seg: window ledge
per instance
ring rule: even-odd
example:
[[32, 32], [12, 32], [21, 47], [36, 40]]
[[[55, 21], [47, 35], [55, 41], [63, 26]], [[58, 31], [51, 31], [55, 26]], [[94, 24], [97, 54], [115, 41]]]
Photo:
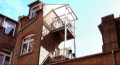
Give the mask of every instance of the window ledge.
[[24, 54], [20, 55], [16, 56], [18, 57], [23, 57], [34, 53], [34, 51]]

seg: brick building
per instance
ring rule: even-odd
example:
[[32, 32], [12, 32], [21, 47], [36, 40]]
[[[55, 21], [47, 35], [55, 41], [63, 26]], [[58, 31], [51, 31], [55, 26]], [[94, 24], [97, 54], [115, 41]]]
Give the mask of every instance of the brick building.
[[[35, 65], [40, 64], [38, 65], [53, 63], [57, 61], [62, 61], [66, 59], [69, 59], [69, 56], [72, 55], [68, 52], [72, 49], [68, 48], [65, 48], [61, 49], [57, 46], [61, 45], [59, 44], [65, 40], [75, 39], [75, 29], [74, 24], [75, 26], [75, 20], [77, 20], [77, 18], [75, 14], [72, 10], [70, 6], [67, 4], [58, 4], [60, 5], [54, 4], [55, 5], [49, 4], [45, 4], [40, 1], [36, 1], [28, 5], [29, 7], [29, 12], [28, 16], [20, 16], [19, 18], [18, 25], [16, 33], [16, 44], [13, 51], [11, 65], [18, 65], [16, 64], [25, 65], [27, 64], [30, 65], [30, 64]], [[62, 11], [64, 12], [61, 12]], [[74, 55], [75, 57], [75, 54]]]
[[98, 26], [100, 31], [102, 35], [103, 41], [103, 53], [96, 54], [88, 56], [77, 58], [71, 58], [72, 56], [75, 57], [75, 51], [74, 49], [74, 54], [70, 53], [72, 52], [70, 48], [65, 48], [65, 47], [62, 49], [59, 48], [60, 43], [62, 42], [66, 43], [66, 41], [71, 39], [75, 39], [75, 20], [77, 20], [77, 17], [71, 8], [68, 4], [58, 4], [60, 5], [45, 4], [40, 1], [36, 1], [28, 5], [29, 7], [29, 12], [28, 16], [20, 16], [18, 22], [14, 21], [14, 20], [3, 15], [0, 15], [0, 65], [45, 65], [90, 65], [120, 65], [119, 60], [120, 62], [120, 42], [119, 44], [120, 30], [119, 32], [120, 27], [119, 26], [120, 18], [114, 18], [114, 15], [110, 15], [102, 18], [102, 21], [100, 25]]
[[13, 51], [16, 41], [15, 35], [17, 24], [17, 22], [12, 19], [1, 14], [0, 15], [0, 65], [6, 65], [4, 64], [8, 65], [10, 62]]

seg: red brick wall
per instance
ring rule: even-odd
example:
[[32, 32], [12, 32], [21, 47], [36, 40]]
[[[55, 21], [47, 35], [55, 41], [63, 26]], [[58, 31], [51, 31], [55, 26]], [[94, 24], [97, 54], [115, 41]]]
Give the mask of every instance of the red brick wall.
[[[52, 64], [53, 65], [114, 65], [113, 59], [113, 55], [112, 52], [108, 52], [110, 53], [103, 53], [95, 55], [89, 56], [78, 58], [71, 60], [67, 60], [65, 61]], [[119, 65], [120, 64], [119, 60], [120, 62], [120, 50], [118, 51], [116, 51], [115, 54], [116, 64]]]
[[116, 25], [114, 17], [114, 15], [110, 15], [105, 17], [104, 18], [103, 16], [102, 21], [99, 27], [100, 27], [100, 30], [102, 34], [103, 42], [103, 52], [111, 52], [111, 50], [118, 49], [118, 39], [117, 34]]
[[[31, 65], [29, 64], [33, 65], [37, 65], [39, 61], [39, 55], [40, 45], [41, 35], [42, 27], [43, 19], [42, 21], [43, 17], [42, 19], [43, 15], [43, 11], [41, 10], [37, 12], [37, 19], [31, 24], [25, 28], [20, 31], [19, 32], [17, 36], [17, 40], [15, 48], [13, 54], [14, 52], [11, 65], [19, 65], [17, 64], [26, 65]], [[20, 55], [21, 47], [22, 43], [22, 39], [27, 35], [32, 33], [33, 34], [35, 34], [35, 41], [33, 47], [33, 52], [23, 55]], [[26, 20], [22, 20], [22, 22], [29, 22], [30, 24], [31, 21], [24, 19]], [[26, 25], [21, 26], [23, 27]]]
[[4, 28], [0, 26], [0, 44], [4, 45], [5, 47], [10, 48], [7, 50], [12, 50], [14, 48], [16, 40], [15, 37], [13, 37], [4, 33]]
[[120, 49], [120, 17], [115, 20], [116, 24], [117, 35], [118, 41], [118, 46]]
[[116, 65], [120, 65], [120, 52], [116, 53], [115, 52], [116, 64]]

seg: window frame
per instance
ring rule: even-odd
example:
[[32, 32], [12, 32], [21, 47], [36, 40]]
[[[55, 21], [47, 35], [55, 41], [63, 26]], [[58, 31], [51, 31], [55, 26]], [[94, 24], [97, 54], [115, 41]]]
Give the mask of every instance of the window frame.
[[[32, 47], [32, 51], [29, 51], [30, 44], [34, 44], [35, 36], [35, 34], [30, 34], [28, 35], [22, 39], [22, 42], [20, 54], [21, 55], [27, 54], [33, 51], [33, 49]], [[27, 49], [25, 53], [24, 54], [23, 47], [24, 44], [27, 44]], [[31, 46], [33, 47], [33, 45]], [[32, 37], [34, 38], [31, 38]], [[26, 39], [28, 40], [25, 40]], [[31, 43], [32, 42], [34, 43]]]
[[[11, 28], [13, 29], [12, 37], [13, 36], [15, 35], [16, 28], [16, 24], [5, 18], [4, 19], [2, 26], [6, 29], [4, 29], [4, 33], [6, 34], [8, 33], [5, 33], [5, 30], [8, 28], [5, 27], [6, 23], [9, 23], [15, 26]], [[10, 34], [8, 34], [8, 35], [9, 35]]]
[[2, 17], [0, 17], [0, 26], [2, 26], [4, 18]]
[[34, 6], [30, 9], [30, 14], [29, 19], [36, 17], [36, 11], [37, 11], [43, 8], [42, 3], [40, 4], [38, 4]]
[[11, 59], [11, 55], [3, 53], [4, 52], [0, 52], [1, 55], [3, 55], [3, 59], [2, 64], [3, 65], [5, 64], [5, 60], [7, 56], [10, 57], [9, 64], [10, 65]]

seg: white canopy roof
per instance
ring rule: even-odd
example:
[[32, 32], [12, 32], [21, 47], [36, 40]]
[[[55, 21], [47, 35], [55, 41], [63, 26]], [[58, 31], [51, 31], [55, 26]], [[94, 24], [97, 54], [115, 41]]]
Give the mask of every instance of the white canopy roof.
[[44, 18], [43, 19], [46, 24], [49, 25], [53, 22], [54, 22], [53, 19], [56, 18], [60, 20], [58, 21], [64, 22], [66, 17], [71, 21], [74, 21], [78, 19], [77, 17], [71, 8], [68, 4], [56, 4], [58, 5], [54, 4], [44, 4], [43, 7], [44, 14], [43, 15]]

